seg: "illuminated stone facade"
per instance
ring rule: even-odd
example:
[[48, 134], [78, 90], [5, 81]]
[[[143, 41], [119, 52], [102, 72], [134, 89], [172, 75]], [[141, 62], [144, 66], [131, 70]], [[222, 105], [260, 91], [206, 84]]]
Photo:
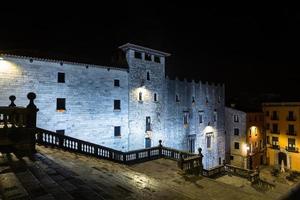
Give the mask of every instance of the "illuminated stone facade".
[[246, 113], [242, 111], [232, 108], [226, 107], [225, 110], [225, 116], [226, 122], [225, 120], [226, 138], [226, 161], [232, 165], [236, 166], [247, 169], [247, 160], [248, 146], [246, 142]]
[[299, 151], [300, 141], [300, 136], [299, 132], [300, 128], [300, 102], [282, 102], [278, 103], [263, 103], [263, 111], [265, 115], [266, 138], [267, 148], [267, 164], [275, 166], [280, 166], [283, 164], [285, 168], [293, 170], [300, 171], [300, 155]]
[[163, 145], [196, 153], [200, 146], [203, 150], [204, 158], [203, 163], [205, 168], [210, 168], [222, 164], [225, 159], [225, 109], [224, 100], [225, 96], [224, 85], [218, 85], [192, 81], [171, 80], [165, 77], [165, 58], [170, 54], [132, 44], [127, 44], [120, 47], [126, 59], [127, 66], [112, 67], [65, 62], [25, 57], [6, 55], [1, 55], [0, 66], [0, 105], [9, 105], [8, 96], [13, 95], [17, 96], [16, 104], [24, 107], [27, 103], [26, 94], [34, 91], [37, 95], [36, 104], [39, 109], [37, 125], [42, 128], [58, 132], [95, 143], [124, 151], [158, 145], [159, 140], [163, 140]]

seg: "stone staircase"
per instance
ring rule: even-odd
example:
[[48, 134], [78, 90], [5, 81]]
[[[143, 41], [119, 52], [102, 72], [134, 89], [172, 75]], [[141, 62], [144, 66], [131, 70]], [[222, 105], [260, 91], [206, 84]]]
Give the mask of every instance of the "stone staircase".
[[57, 164], [41, 154], [37, 153], [31, 159], [27, 158], [20, 160], [11, 154], [7, 156], [2, 155], [0, 158], [0, 199], [20, 199], [49, 200], [60, 199], [64, 200], [81, 199], [86, 199], [90, 200], [99, 199], [116, 199], [108, 191], [86, 182], [79, 178], [77, 174]]

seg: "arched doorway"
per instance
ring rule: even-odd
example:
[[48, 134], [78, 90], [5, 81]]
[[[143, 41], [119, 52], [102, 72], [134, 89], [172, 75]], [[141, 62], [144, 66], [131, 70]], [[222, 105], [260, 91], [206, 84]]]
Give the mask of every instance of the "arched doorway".
[[287, 166], [287, 157], [286, 153], [282, 152], [279, 152], [278, 155], [278, 161], [279, 163], [277, 164], [281, 165], [283, 159], [283, 161], [285, 166]]

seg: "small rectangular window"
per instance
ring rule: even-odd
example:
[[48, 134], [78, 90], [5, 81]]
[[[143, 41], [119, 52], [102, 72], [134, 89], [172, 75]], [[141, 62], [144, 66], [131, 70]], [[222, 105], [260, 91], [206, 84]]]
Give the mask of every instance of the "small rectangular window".
[[121, 136], [121, 127], [119, 126], [115, 126], [114, 129], [114, 136]]
[[138, 59], [142, 59], [142, 53], [140, 52], [136, 52], [135, 50], [134, 55], [134, 57]]
[[154, 102], [157, 102], [158, 101], [157, 97], [157, 93], [154, 93]]
[[120, 110], [121, 109], [120, 106], [120, 100], [114, 100], [114, 110]]
[[114, 80], [114, 85], [115, 87], [119, 87], [120, 85], [120, 81], [117, 79]]
[[189, 114], [188, 112], [184, 112], [184, 125], [187, 125], [188, 124], [188, 120]]
[[203, 123], [203, 114], [201, 113], [199, 113], [199, 123]]
[[56, 133], [60, 135], [65, 135], [65, 130], [56, 130]]
[[230, 156], [230, 160], [234, 160], [234, 156]]
[[151, 58], [151, 54], [145, 53], [145, 60], [149, 61], [153, 60]]
[[58, 73], [58, 83], [65, 83], [65, 73], [59, 72]]
[[211, 140], [212, 136], [211, 135], [207, 135], [206, 140], [207, 138], [207, 147], [208, 149], [211, 148]]
[[158, 63], [162, 62], [160, 60], [160, 57], [158, 56], [154, 56], [154, 62]]
[[62, 111], [66, 110], [66, 105], [65, 100], [67, 99], [63, 98], [57, 98], [57, 104], [56, 108], [58, 111]]
[[234, 122], [239, 122], [239, 118], [238, 115], [234, 115]]
[[176, 94], [175, 98], [176, 102], [179, 102], [179, 96]]
[[240, 129], [236, 128], [234, 130], [234, 135], [238, 136], [239, 134], [239, 130]]
[[235, 149], [239, 149], [239, 142], [235, 142], [234, 145]]
[[149, 82], [150, 78], [150, 72], [147, 72], [146, 76], [147, 76], [146, 78]]

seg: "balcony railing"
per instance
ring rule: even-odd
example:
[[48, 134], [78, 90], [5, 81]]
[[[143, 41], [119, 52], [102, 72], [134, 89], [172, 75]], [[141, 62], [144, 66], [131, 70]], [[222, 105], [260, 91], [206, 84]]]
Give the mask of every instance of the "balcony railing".
[[287, 146], [285, 147], [286, 151], [292, 152], [299, 153], [299, 151], [298, 147], [289, 147]]
[[273, 134], [280, 134], [280, 131], [278, 130], [271, 130], [269, 131]]
[[286, 134], [292, 136], [296, 136], [297, 135], [296, 131], [291, 130], [287, 130]]
[[279, 120], [279, 116], [277, 115], [272, 115], [271, 118], [271, 120]]
[[296, 121], [296, 117], [294, 116], [287, 116], [286, 120], [289, 121]]

